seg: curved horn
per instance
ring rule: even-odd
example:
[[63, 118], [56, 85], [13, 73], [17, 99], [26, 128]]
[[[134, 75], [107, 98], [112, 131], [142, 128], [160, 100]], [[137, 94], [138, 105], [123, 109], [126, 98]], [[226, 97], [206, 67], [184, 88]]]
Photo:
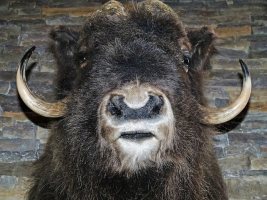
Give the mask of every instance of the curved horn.
[[24, 102], [30, 109], [39, 114], [45, 117], [50, 117], [55, 118], [60, 117], [64, 115], [66, 111], [66, 104], [67, 100], [66, 99], [53, 103], [46, 102], [34, 95], [29, 89], [26, 81], [25, 70], [27, 66], [28, 61], [32, 53], [35, 49], [34, 45], [30, 50], [29, 49], [23, 57], [18, 67], [16, 78], [17, 86], [18, 91], [20, 96]]
[[247, 104], [249, 100], [251, 92], [251, 79], [250, 74], [247, 67], [245, 63], [240, 59], [239, 61], [241, 65], [243, 73], [243, 87], [241, 92], [239, 96], [236, 100], [236, 101], [229, 105], [225, 107], [216, 109], [217, 108], [210, 108], [204, 107], [200, 105], [200, 107], [206, 114], [205, 118], [204, 118], [207, 123], [214, 124], [220, 124], [228, 121], [232, 119], [238, 115], [244, 108]]

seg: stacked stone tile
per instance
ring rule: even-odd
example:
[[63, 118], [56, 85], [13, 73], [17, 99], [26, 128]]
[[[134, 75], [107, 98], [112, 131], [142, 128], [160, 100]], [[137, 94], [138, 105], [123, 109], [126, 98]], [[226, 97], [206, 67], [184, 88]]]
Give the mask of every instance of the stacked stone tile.
[[[229, 195], [231, 200], [260, 199], [267, 199], [267, 66], [267, 2], [263, 0], [256, 0], [252, 1], [246, 0], [217, 0], [213, 1], [177, 0], [167, 0], [185, 24], [186, 28], [198, 28], [204, 25], [212, 26], [220, 38], [217, 45], [219, 53], [211, 61], [212, 70], [206, 72], [207, 79], [205, 90], [210, 106], [221, 107], [236, 99], [240, 91], [242, 82], [238, 60], [241, 57], [248, 65], [251, 73], [253, 88], [250, 103], [238, 117], [228, 123], [218, 126], [218, 135], [214, 139], [218, 159], [223, 171], [224, 177], [228, 187]], [[37, 48], [30, 60], [28, 83], [31, 89], [40, 97], [53, 102], [53, 87], [52, 83], [56, 67], [56, 63], [48, 46], [50, 41], [48, 37], [49, 30], [52, 26], [60, 24], [78, 28], [84, 21], [101, 3], [84, 0], [73, 1], [59, 0], [1, 0], [0, 5], [0, 200], [20, 200], [24, 198], [31, 164], [41, 153], [49, 133], [49, 121], [33, 113], [22, 103], [17, 94], [15, 79], [17, 65], [26, 50], [35, 44]]]

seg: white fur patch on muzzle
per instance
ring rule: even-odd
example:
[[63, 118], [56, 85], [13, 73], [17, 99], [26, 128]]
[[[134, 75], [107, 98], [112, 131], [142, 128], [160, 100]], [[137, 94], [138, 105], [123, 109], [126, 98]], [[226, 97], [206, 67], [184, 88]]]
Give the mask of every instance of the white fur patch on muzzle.
[[118, 171], [134, 172], [140, 169], [154, 165], [160, 165], [167, 149], [171, 148], [174, 136], [174, 127], [175, 121], [172, 108], [170, 102], [164, 93], [156, 87], [146, 84], [130, 84], [111, 92], [105, 96], [99, 108], [98, 117], [99, 122], [98, 127], [100, 140], [106, 142], [116, 155], [114, 155], [120, 162]]

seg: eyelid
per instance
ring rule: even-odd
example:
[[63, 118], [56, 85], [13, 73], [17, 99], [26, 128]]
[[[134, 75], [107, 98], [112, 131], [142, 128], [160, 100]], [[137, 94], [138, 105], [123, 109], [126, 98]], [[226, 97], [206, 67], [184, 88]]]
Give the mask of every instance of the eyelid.
[[78, 52], [78, 58], [82, 57], [83, 56], [87, 56], [87, 52], [85, 51], [82, 51]]
[[80, 46], [79, 48], [79, 52], [84, 52], [85, 51], [86, 52], [87, 51], [87, 47], [83, 45], [84, 46]]
[[184, 57], [188, 57], [190, 60], [192, 57], [192, 56], [190, 52], [188, 51], [184, 51], [183, 53]]

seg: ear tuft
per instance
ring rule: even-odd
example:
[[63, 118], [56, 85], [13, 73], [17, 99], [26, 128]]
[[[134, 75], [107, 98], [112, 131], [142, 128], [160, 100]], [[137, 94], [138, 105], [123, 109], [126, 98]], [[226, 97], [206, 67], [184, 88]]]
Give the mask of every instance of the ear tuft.
[[214, 31], [211, 27], [202, 27], [201, 29], [197, 30], [192, 30], [188, 31], [187, 35], [191, 44], [192, 48], [193, 55], [192, 56], [192, 61], [193, 59], [195, 69], [201, 70], [202, 69], [208, 69], [209, 59], [215, 52], [216, 54], [216, 50], [214, 46], [214, 41], [215, 41], [217, 37]]
[[76, 31], [64, 26], [56, 26], [55, 29], [54, 27], [50, 33], [50, 36], [53, 40], [58, 42], [63, 43], [77, 42], [79, 39], [79, 32]]
[[53, 28], [50, 34], [51, 39], [53, 40], [52, 45], [51, 47], [58, 62], [58, 71], [57, 75], [56, 80], [58, 91], [60, 91], [60, 94], [58, 94], [58, 99], [60, 99], [66, 97], [71, 89], [72, 89], [73, 82], [76, 76], [76, 72], [75, 59], [74, 60], [75, 53], [80, 35], [81, 34], [77, 31], [73, 30], [64, 26], [58, 26], [54, 28]]

